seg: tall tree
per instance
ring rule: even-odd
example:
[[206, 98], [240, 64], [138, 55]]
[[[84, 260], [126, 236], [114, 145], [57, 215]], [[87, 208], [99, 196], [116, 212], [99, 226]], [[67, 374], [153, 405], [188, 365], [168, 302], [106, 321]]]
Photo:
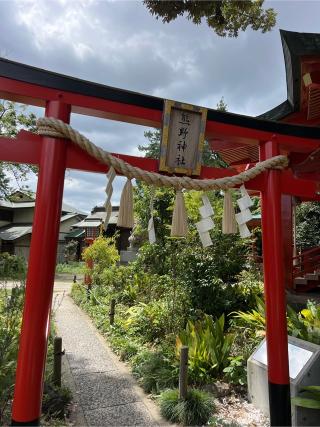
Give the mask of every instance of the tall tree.
[[[25, 108], [9, 101], [0, 101], [0, 136], [15, 137], [21, 129], [27, 129], [25, 130], [35, 131], [36, 117], [33, 113], [26, 113]], [[15, 187], [24, 188], [23, 182], [25, 181], [29, 172], [36, 172], [36, 167], [24, 164], [16, 164], [5, 162], [0, 162], [0, 197], [6, 197]], [[10, 178], [10, 176], [14, 178], [14, 183]]]
[[164, 23], [168, 23], [185, 14], [187, 19], [198, 25], [205, 19], [209, 27], [218, 35], [222, 37], [237, 37], [240, 31], [244, 31], [249, 27], [256, 31], [260, 30], [264, 33], [271, 30], [275, 26], [276, 20], [276, 13], [273, 8], [263, 9], [264, 0], [254, 0], [250, 1], [246, 0], [237, 1], [231, 0], [207, 1], [183, 0], [172, 1], [150, 0], [144, 0], [143, 2], [152, 15], [157, 18], [161, 18]]

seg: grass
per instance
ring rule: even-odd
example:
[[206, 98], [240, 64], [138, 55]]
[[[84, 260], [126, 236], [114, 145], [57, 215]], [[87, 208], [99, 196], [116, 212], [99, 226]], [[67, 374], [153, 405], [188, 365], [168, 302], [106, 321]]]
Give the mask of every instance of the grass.
[[60, 273], [79, 274], [84, 274], [85, 264], [84, 262], [69, 262], [68, 264], [66, 263], [57, 264], [56, 269], [56, 273]]
[[181, 400], [179, 397], [179, 391], [176, 389], [172, 390], [165, 390], [159, 397], [161, 413], [163, 417], [172, 422], [182, 424], [188, 426], [198, 426], [207, 424], [215, 409], [212, 395], [200, 390], [192, 389], [188, 391], [186, 400]]

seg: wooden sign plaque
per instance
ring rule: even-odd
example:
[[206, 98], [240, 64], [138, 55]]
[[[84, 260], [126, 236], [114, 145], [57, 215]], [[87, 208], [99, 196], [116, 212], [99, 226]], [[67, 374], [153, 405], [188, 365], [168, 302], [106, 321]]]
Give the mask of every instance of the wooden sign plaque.
[[162, 133], [160, 161], [159, 171], [189, 175], [200, 175], [201, 169], [201, 162], [204, 139], [207, 111], [207, 109], [177, 102], [166, 100], [165, 104]]

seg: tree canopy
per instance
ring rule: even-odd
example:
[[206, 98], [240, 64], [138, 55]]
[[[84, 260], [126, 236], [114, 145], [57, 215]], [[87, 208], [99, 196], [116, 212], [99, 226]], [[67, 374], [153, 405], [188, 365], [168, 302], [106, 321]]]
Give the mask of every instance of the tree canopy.
[[320, 245], [320, 202], [304, 202], [297, 206], [296, 215], [297, 226], [296, 230], [297, 248], [303, 250]]
[[237, 37], [240, 31], [244, 31], [249, 27], [256, 31], [260, 30], [264, 33], [271, 30], [275, 26], [276, 20], [276, 13], [273, 8], [263, 9], [264, 0], [259, 0], [249, 1], [245, 0], [237, 1], [230, 0], [210, 1], [181, 0], [175, 1], [145, 0], [143, 2], [151, 14], [155, 16], [157, 19], [161, 18], [164, 23], [168, 23], [185, 14], [187, 19], [198, 25], [205, 19], [209, 27], [218, 35], [222, 37]]
[[[19, 106], [12, 102], [6, 101], [0, 101], [0, 136], [15, 137], [21, 129], [26, 129], [31, 131], [35, 131], [36, 116], [32, 113], [25, 114], [23, 107]], [[14, 185], [8, 176], [12, 175], [17, 188], [23, 188], [23, 182], [26, 178], [28, 173], [36, 171], [36, 167], [24, 164], [16, 164], [4, 162], [0, 162], [0, 197], [4, 197], [13, 191], [12, 183]]]

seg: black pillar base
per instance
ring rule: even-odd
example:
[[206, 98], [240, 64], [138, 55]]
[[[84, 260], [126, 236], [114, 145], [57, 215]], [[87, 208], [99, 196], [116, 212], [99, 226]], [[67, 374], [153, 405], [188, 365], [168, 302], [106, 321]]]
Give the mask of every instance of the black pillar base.
[[20, 421], [16, 421], [12, 419], [11, 426], [40, 426], [40, 419], [34, 419], [36, 420], [22, 422]]
[[291, 426], [292, 424], [291, 412], [290, 389], [290, 384], [274, 384], [269, 382], [269, 396], [270, 418], [270, 425], [273, 427], [280, 426]]

